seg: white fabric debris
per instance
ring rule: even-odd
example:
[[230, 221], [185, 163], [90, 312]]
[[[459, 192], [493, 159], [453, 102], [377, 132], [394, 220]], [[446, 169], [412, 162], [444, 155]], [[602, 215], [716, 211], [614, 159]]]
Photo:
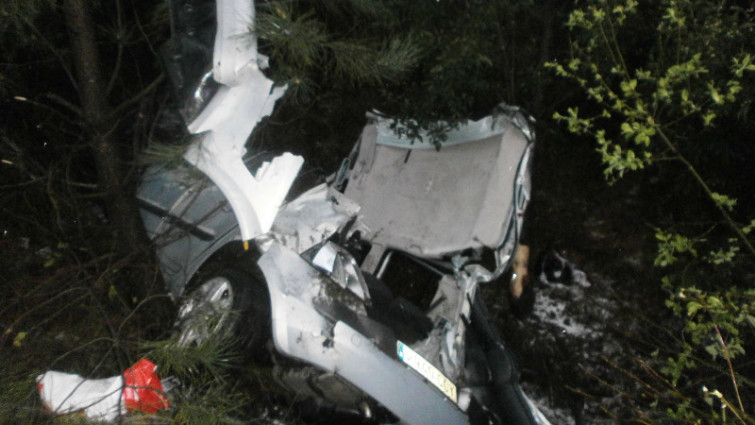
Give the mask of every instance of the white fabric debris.
[[85, 379], [79, 375], [55, 371], [49, 371], [37, 377], [37, 382], [40, 395], [47, 409], [56, 414], [66, 414], [81, 411], [90, 419], [104, 421], [113, 421], [120, 415], [126, 413], [125, 406], [121, 401], [121, 397], [124, 384], [124, 376], [118, 376], [101, 379]]

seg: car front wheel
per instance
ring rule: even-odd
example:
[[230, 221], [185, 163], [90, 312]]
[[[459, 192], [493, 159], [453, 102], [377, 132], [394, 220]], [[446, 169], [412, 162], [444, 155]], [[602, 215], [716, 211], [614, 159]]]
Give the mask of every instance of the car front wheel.
[[175, 325], [178, 345], [199, 345], [216, 336], [224, 337], [229, 336], [237, 338], [245, 351], [255, 355], [264, 355], [266, 341], [270, 338], [271, 332], [270, 308], [268, 291], [264, 283], [237, 269], [225, 269], [200, 280], [196, 286], [184, 296], [180, 304]]

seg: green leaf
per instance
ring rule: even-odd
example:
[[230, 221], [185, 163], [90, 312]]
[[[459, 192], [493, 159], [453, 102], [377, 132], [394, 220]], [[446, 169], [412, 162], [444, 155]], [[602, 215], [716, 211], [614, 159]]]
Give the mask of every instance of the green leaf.
[[704, 399], [705, 403], [712, 407], [713, 405], [713, 399], [710, 395], [706, 394], [704, 397]]
[[631, 125], [627, 122], [623, 122], [621, 126], [621, 131], [624, 136], [627, 140], [633, 136], [634, 134], [634, 130]]
[[637, 81], [636, 79], [632, 79], [630, 80], [625, 80], [621, 82], [621, 88], [625, 95], [625, 96], [630, 97], [634, 97], [636, 94]]
[[705, 346], [705, 351], [709, 353], [712, 357], [714, 359], [718, 356], [720, 355], [719, 349], [717, 345], [716, 344], [713, 344]]
[[727, 209], [728, 211], [732, 211], [737, 202], [737, 200], [722, 194], [714, 192], [715, 193], [711, 193], [711, 197], [716, 204], [720, 207]]
[[27, 335], [27, 332], [18, 332], [14, 338], [13, 342], [13, 346], [17, 348], [21, 347], [23, 342]]
[[753, 219], [749, 224], [742, 228], [743, 233], [748, 234], [755, 228], [755, 219]]
[[723, 308], [723, 304], [720, 298], [716, 296], [709, 296], [707, 300], [710, 308], [713, 309]]
[[724, 99], [721, 95], [716, 87], [711, 83], [709, 86], [709, 92], [712, 99], [714, 103], [718, 105], [722, 105], [724, 103]]
[[716, 117], [716, 114], [712, 111], [708, 111], [703, 117], [703, 122], [704, 126], [708, 127], [713, 125], [713, 121]]
[[693, 316], [697, 311], [703, 307], [699, 302], [695, 301], [692, 301], [687, 304], [687, 315], [689, 316]]

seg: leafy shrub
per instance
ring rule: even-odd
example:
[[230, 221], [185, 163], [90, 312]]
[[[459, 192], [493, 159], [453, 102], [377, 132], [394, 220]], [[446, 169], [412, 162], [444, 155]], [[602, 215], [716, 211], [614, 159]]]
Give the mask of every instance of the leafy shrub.
[[[747, 131], [751, 117], [750, 105], [754, 89], [753, 9], [707, 0], [666, 0], [657, 2], [628, 0], [591, 0], [572, 12], [566, 24], [573, 36], [572, 57], [566, 64], [554, 62], [547, 64], [556, 74], [573, 80], [591, 102], [581, 110], [575, 106], [553, 116], [566, 124], [570, 132], [594, 137], [607, 181], [614, 182], [628, 173], [653, 167], [656, 178], [666, 178], [672, 192], [676, 187], [670, 183], [682, 173], [686, 176], [682, 191], [691, 198], [674, 207], [688, 210], [676, 215], [692, 221], [674, 219], [673, 213], [666, 228], [656, 228], [658, 250], [654, 264], [667, 272], [661, 284], [670, 294], [666, 304], [680, 320], [681, 339], [655, 351], [650, 362], [642, 362], [650, 379], [642, 382], [645, 400], [634, 401], [645, 408], [636, 408], [640, 422], [729, 423], [753, 423], [753, 369], [743, 358], [755, 335], [755, 293], [752, 289], [754, 253], [752, 233], [755, 223], [748, 210], [737, 209], [738, 201], [732, 193], [744, 194], [736, 179], [727, 178], [726, 163], [713, 164], [705, 159], [724, 149], [735, 153], [743, 135], [726, 127]], [[672, 169], [674, 174], [664, 174], [664, 169]]]

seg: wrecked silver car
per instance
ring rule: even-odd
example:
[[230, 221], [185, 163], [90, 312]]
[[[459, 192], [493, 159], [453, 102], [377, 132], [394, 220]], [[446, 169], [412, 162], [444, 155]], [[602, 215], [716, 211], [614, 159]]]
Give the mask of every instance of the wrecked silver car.
[[[272, 340], [275, 355], [290, 359], [285, 369], [276, 364], [274, 374], [283, 386], [318, 403], [380, 422], [416, 424], [545, 424], [549, 423], [521, 390], [515, 364], [489, 321], [478, 285], [496, 281], [511, 265], [529, 195], [529, 164], [535, 138], [526, 115], [514, 107], [502, 105], [484, 119], [468, 122], [449, 133], [441, 150], [421, 140], [408, 140], [389, 119], [372, 114], [350, 155], [326, 182], [288, 201], [287, 196], [304, 160], [288, 152], [265, 162], [245, 161], [245, 143], [258, 121], [269, 114], [286, 87], [276, 87], [260, 70], [266, 65], [253, 37], [240, 37], [255, 9], [249, 1], [218, 0], [212, 71], [202, 78], [190, 102], [203, 103], [186, 121], [194, 140], [184, 155], [185, 166], [149, 168], [138, 193], [144, 223], [155, 244], [163, 277], [179, 305], [178, 338], [182, 344], [199, 343], [222, 328], [240, 328], [244, 345], [253, 355], [266, 356], [266, 340]], [[202, 99], [204, 86], [210, 78], [218, 86], [207, 99]]]

